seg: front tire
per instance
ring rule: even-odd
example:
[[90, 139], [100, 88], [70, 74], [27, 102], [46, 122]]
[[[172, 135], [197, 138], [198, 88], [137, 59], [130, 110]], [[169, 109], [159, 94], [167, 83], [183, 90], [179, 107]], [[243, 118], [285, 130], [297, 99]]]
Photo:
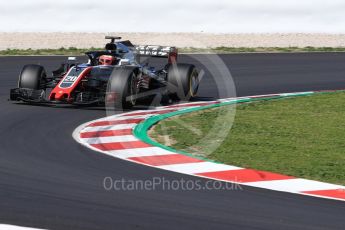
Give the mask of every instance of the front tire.
[[112, 97], [113, 100], [109, 101], [106, 97], [106, 107], [113, 107], [117, 110], [126, 110], [131, 108], [136, 105], [137, 95], [138, 91], [137, 84], [137, 73], [138, 69], [135, 67], [119, 67], [114, 69], [110, 78], [107, 91], [107, 97]]
[[37, 65], [25, 65], [22, 70], [20, 74], [18, 84], [18, 88], [23, 88], [36, 90], [43, 89], [45, 88], [46, 78], [46, 72], [43, 66]]
[[175, 100], [179, 100], [188, 101], [193, 98], [196, 97], [199, 85], [198, 71], [196, 69], [194, 65], [188, 64], [178, 63], [179, 64], [175, 64], [168, 66], [168, 89], [170, 97]]

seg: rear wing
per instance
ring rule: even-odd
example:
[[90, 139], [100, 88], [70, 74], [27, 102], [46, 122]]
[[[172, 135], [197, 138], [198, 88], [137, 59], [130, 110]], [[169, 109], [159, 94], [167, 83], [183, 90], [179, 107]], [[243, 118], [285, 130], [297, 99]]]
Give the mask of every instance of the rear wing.
[[154, 57], [168, 58], [168, 63], [176, 63], [178, 51], [176, 47], [167, 46], [147, 45], [138, 45], [134, 47], [136, 51], [139, 56]]

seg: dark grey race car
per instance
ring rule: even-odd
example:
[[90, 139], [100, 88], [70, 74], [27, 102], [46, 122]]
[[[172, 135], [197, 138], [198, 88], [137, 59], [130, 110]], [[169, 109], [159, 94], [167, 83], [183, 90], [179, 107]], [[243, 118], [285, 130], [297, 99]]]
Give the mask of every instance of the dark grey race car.
[[[188, 100], [196, 96], [199, 85], [199, 74], [194, 65], [181, 63], [177, 63], [177, 57], [178, 55], [176, 47], [152, 46], [148, 45], [142, 46], [135, 46], [129, 41], [115, 41], [121, 37], [108, 36], [105, 38], [111, 40], [105, 47], [105, 51], [91, 51], [86, 53], [88, 59], [87, 63], [77, 63], [76, 58], [70, 58], [64, 63], [57, 70], [53, 71], [51, 76], [47, 76], [46, 72], [43, 66], [30, 64], [24, 66], [20, 74], [18, 84], [18, 88], [11, 89], [10, 94], [10, 100], [30, 103], [88, 105], [110, 105], [119, 108], [127, 109], [139, 103], [151, 103], [153, 99], [158, 95], [162, 98], [174, 100]], [[147, 62], [148, 57], [159, 57], [166, 58], [167, 61], [162, 68], [151, 67]]]

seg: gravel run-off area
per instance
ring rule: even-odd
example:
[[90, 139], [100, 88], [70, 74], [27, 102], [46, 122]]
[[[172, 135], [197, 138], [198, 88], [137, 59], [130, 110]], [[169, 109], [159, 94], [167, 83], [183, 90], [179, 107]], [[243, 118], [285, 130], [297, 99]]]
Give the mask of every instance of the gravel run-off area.
[[345, 34], [220, 34], [198, 33], [122, 33], [118, 32], [108, 33], [59, 33], [0, 33], [0, 50], [13, 49], [40, 49], [49, 48], [54, 49], [63, 47], [67, 48], [71, 47], [82, 48], [97, 47], [104, 47], [104, 35], [115, 35], [120, 36], [124, 39], [130, 40], [135, 44], [169, 45], [169, 46], [202, 48], [229, 47], [305, 47], [309, 46], [316, 47], [345, 47]]

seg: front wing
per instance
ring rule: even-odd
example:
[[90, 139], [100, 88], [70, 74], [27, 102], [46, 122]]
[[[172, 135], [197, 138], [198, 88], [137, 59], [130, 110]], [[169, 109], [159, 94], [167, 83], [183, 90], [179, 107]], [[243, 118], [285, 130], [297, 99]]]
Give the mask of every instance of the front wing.
[[83, 105], [94, 105], [103, 104], [104, 102], [104, 98], [98, 98], [91, 100], [82, 100], [70, 102], [66, 100], [47, 100], [45, 95], [45, 90], [37, 90], [22, 88], [15, 88], [10, 90], [10, 100], [13, 101], [21, 101], [26, 102], [32, 104], [62, 104]]

